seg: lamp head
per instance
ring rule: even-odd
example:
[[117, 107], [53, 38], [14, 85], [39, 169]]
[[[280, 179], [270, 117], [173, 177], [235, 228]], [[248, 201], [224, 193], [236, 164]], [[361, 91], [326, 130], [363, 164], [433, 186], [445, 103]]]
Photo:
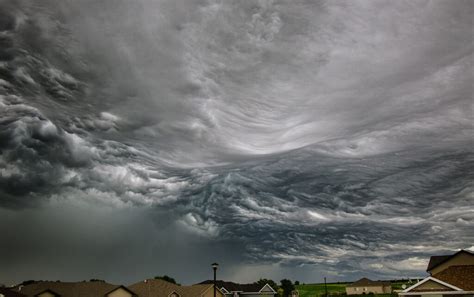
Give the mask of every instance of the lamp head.
[[218, 268], [219, 264], [218, 263], [214, 263], [212, 264], [211, 265], [214, 270], [216, 270]]

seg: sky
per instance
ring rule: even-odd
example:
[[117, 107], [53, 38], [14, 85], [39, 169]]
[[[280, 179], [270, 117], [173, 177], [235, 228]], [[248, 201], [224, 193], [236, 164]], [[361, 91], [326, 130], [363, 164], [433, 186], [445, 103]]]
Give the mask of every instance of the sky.
[[376, 279], [423, 277], [430, 255], [453, 253], [460, 249], [474, 249], [474, 188], [473, 113], [474, 1], [466, 0], [270, 1], [174, 0], [0, 0], [0, 283], [9, 285], [29, 279], [73, 281], [96, 278], [126, 285], [164, 273], [187, 285], [213, 277], [210, 263], [219, 262], [218, 278], [238, 282], [252, 282], [262, 278], [298, 280], [302, 282], [352, 281], [364, 276]]

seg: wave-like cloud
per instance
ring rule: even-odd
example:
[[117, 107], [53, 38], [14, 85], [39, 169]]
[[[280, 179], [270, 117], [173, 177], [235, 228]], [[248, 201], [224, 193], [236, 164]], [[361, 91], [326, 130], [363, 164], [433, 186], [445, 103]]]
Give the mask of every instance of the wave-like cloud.
[[[57, 1], [2, 1], [0, 5], [0, 201], [3, 222], [24, 233], [29, 222], [51, 231], [50, 238], [66, 249], [79, 240], [62, 229], [70, 226], [78, 236], [92, 241], [95, 235], [91, 222], [78, 227], [76, 219], [92, 208], [91, 218], [115, 231], [130, 218], [126, 234], [136, 239], [129, 247], [135, 260], [148, 241], [148, 255], [167, 253], [142, 266], [146, 272], [161, 264], [171, 268], [185, 246], [199, 246], [194, 255], [209, 259], [217, 254], [228, 262], [227, 275], [242, 279], [259, 276], [246, 272], [242, 262], [261, 274], [266, 271], [273, 277], [319, 275], [326, 271], [339, 280], [365, 275], [395, 277], [419, 274], [428, 255], [464, 247], [474, 240], [473, 190], [472, 117], [473, 4], [469, 1], [375, 1], [371, 2], [311, 1]], [[17, 264], [10, 259], [54, 258], [54, 254], [21, 250], [16, 254], [0, 247], [0, 259], [7, 259], [12, 268]], [[11, 245], [36, 246], [36, 236], [8, 236]], [[134, 237], [132, 230], [143, 230], [157, 238]], [[184, 277], [196, 282], [197, 263]], [[92, 267], [82, 267], [74, 277], [85, 277]], [[133, 276], [120, 276], [106, 270], [102, 273], [126, 280]], [[59, 208], [67, 210], [71, 217], [56, 215]], [[115, 261], [118, 254], [110, 254], [103, 262]], [[104, 246], [98, 245], [91, 254], [100, 254]], [[123, 219], [112, 218], [112, 213], [122, 213]], [[165, 240], [182, 234], [186, 239]]]

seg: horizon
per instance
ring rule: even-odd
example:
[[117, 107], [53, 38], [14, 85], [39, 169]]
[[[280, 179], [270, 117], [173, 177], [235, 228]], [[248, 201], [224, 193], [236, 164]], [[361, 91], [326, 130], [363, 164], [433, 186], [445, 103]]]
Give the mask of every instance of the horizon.
[[[126, 284], [122, 283], [113, 283], [106, 280], [100, 279], [88, 279], [73, 281], [51, 280], [25, 280], [19, 283], [14, 284], [6, 287], [13, 287], [21, 285], [26, 282], [62, 282], [66, 283], [89, 282], [101, 282], [110, 283], [116, 285], [122, 285], [129, 286], [137, 283], [155, 279], [159, 279], [157, 275], [156, 277], [145, 278], [145, 279]], [[308, 283], [290, 279], [294, 285], [298, 281], [302, 285], [311, 285], [334, 284], [349, 284], [355, 282], [360, 279], [349, 281], [327, 282], [310, 282]], [[425, 277], [414, 277], [412, 278], [388, 279], [372, 279], [375, 281], [387, 281], [392, 282], [403, 281], [420, 280]], [[212, 279], [207, 279], [201, 282], [185, 284], [179, 282], [179, 280], [175, 280], [177, 285], [182, 286], [188, 286], [200, 284], [203, 282], [212, 281]], [[230, 282], [239, 283], [231, 280], [216, 279], [217, 282]], [[252, 282], [247, 283], [250, 284], [255, 283], [259, 280], [261, 280], [265, 278], [260, 278]], [[271, 280], [278, 284], [281, 281]], [[162, 276], [168, 276], [167, 274]], [[160, 279], [166, 281], [168, 280]], [[1, 281], [0, 285], [2, 285]]]
[[117, 284], [167, 274], [184, 283], [193, 283], [211, 276], [210, 263], [220, 262], [219, 277], [245, 283], [265, 278], [277, 281], [284, 278], [306, 282], [318, 280], [390, 279], [424, 275], [430, 256], [449, 254], [461, 249], [474, 250], [474, 67], [474, 0], [372, 0], [352, 2], [341, 0], [254, 0], [244, 1], [198, 0], [0, 0], [0, 253], [0, 281], [8, 284], [30, 279], [105, 279]]

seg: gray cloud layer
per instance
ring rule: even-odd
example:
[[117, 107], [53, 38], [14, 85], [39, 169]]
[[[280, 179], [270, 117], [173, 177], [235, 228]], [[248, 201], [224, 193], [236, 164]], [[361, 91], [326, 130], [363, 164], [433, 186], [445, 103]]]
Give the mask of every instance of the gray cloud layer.
[[[337, 280], [366, 276], [400, 277], [421, 274], [428, 254], [470, 247], [474, 241], [472, 119], [473, 4], [469, 1], [371, 1], [367, 2], [317, 1], [115, 1], [1, 1], [0, 6], [0, 230], [7, 243], [0, 248], [0, 258], [7, 268], [0, 278], [8, 282], [31, 278], [107, 278], [125, 282], [159, 273], [172, 273], [187, 283], [207, 278], [205, 266], [216, 258], [223, 263], [223, 276], [248, 282], [259, 277], [291, 277], [310, 282], [328, 274]], [[63, 264], [70, 261], [77, 268], [73, 271]], [[191, 264], [185, 273], [177, 267]], [[45, 242], [56, 242], [53, 250]], [[123, 264], [136, 270], [117, 268]]]

